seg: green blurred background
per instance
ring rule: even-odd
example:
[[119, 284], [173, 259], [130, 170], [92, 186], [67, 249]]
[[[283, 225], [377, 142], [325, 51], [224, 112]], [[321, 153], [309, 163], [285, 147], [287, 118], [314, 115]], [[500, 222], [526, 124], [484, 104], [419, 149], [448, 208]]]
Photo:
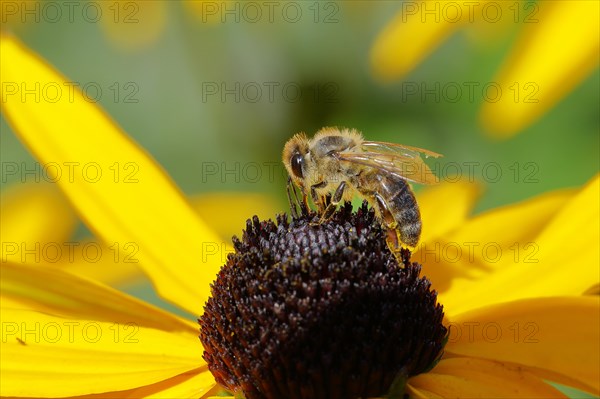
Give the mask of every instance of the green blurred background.
[[[466, 27], [446, 40], [429, 58], [402, 80], [389, 84], [378, 83], [369, 70], [369, 52], [376, 35], [402, 6], [398, 1], [380, 1], [251, 3], [147, 1], [145, 7], [154, 2], [163, 21], [153, 25], [139, 8], [141, 3], [105, 1], [103, 19], [114, 18], [118, 9], [118, 25], [131, 14], [135, 22], [122, 31], [102, 21], [93, 22], [93, 8], [86, 10], [92, 17], [81, 14], [87, 2], [78, 3], [71, 22], [65, 6], [51, 1], [64, 12], [58, 19], [53, 8], [43, 9], [46, 3], [28, 3], [31, 8], [38, 7], [39, 17], [3, 14], [4, 25], [74, 82], [78, 83], [142, 146], [164, 167], [185, 193], [256, 192], [273, 196], [285, 210], [285, 174], [279, 158], [284, 142], [299, 130], [311, 135], [323, 126], [344, 126], [359, 129], [368, 139], [395, 142], [426, 148], [444, 154], [444, 158], [429, 163], [442, 179], [455, 172], [483, 183], [486, 189], [476, 211], [514, 202], [551, 189], [581, 185], [599, 170], [599, 75], [597, 70], [541, 119], [511, 139], [500, 141], [487, 136], [478, 123], [479, 111], [484, 99], [479, 88], [471, 99], [464, 82], [491, 83], [523, 24], [509, 23], [499, 27]], [[1, 119], [1, 160], [33, 166], [35, 162]], [[21, 181], [20, 175], [3, 176], [2, 187]], [[435, 93], [426, 95], [422, 85]]]

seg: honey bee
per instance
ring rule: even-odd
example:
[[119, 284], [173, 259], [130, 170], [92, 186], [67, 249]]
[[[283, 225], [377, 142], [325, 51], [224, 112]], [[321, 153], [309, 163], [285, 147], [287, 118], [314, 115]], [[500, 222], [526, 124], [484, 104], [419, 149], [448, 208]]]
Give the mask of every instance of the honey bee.
[[[387, 232], [386, 241], [391, 251], [397, 255], [401, 244], [415, 248], [419, 240], [422, 226], [419, 208], [408, 182], [424, 184], [433, 184], [437, 182], [435, 176], [424, 162], [422, 157], [438, 157], [442, 155], [431, 151], [403, 145], [383, 142], [366, 141], [358, 131], [351, 129], [341, 129], [328, 127], [320, 130], [312, 139], [308, 139], [304, 133], [295, 134], [285, 145], [283, 152], [283, 162], [289, 174], [288, 185], [288, 197], [294, 218], [298, 216], [296, 202], [304, 213], [308, 210], [307, 197], [309, 193], [320, 217], [319, 223], [329, 220], [340, 202], [351, 200], [354, 194], [368, 201], [374, 209], [378, 219]], [[292, 182], [299, 187], [302, 194], [302, 200], [293, 201], [291, 191], [296, 195], [296, 190], [291, 186]]]

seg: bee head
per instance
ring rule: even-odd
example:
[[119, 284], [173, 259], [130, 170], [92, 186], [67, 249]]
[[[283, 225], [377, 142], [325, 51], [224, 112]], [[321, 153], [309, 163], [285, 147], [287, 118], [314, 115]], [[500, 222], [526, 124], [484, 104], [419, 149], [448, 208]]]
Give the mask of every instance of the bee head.
[[301, 186], [306, 174], [306, 156], [309, 152], [309, 146], [307, 136], [303, 133], [299, 133], [292, 137], [286, 144], [283, 151], [283, 161], [288, 173], [297, 184]]

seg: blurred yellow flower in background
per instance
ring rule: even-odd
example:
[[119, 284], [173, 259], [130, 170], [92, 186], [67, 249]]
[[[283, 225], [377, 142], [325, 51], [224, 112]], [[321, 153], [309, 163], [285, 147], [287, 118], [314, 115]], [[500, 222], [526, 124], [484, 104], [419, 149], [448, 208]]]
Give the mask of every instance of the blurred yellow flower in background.
[[600, 3], [596, 1], [580, 0], [567, 0], [528, 2], [493, 2], [486, 0], [477, 2], [441, 0], [405, 1], [401, 10], [375, 40], [371, 54], [371, 66], [375, 76], [385, 81], [402, 78], [413, 70], [451, 34], [471, 24], [484, 22], [493, 27], [503, 19], [512, 19], [516, 23], [524, 23], [512, 51], [494, 79], [497, 100], [484, 103], [481, 112], [481, 121], [486, 130], [497, 137], [505, 138], [514, 135], [533, 123], [577, 86], [597, 68], [600, 55]]
[[160, 0], [147, 1], [115, 0], [117, 1], [95, 3], [100, 13], [104, 15], [104, 18], [97, 18], [104, 33], [114, 44], [125, 50], [142, 49], [154, 44], [165, 31], [169, 14], [169, 10], [167, 2]]
[[129, 0], [121, 0], [93, 2], [72, 2], [66, 3], [31, 0], [20, 1], [0, 0], [0, 20], [3, 28], [10, 28], [16, 30], [23, 30], [36, 25], [41, 21], [46, 21], [51, 23], [58, 22], [65, 18], [72, 23], [80, 17], [87, 22], [93, 24], [98, 23], [105, 35], [117, 46], [123, 50], [141, 50], [155, 43], [165, 30], [169, 14], [166, 1], [160, 0], [147, 1]]
[[[68, 241], [72, 235], [77, 223], [76, 216], [61, 193], [49, 184], [29, 184], [27, 185], [14, 185], [1, 194], [0, 211], [2, 215], [2, 222], [0, 226], [0, 234], [4, 243], [14, 243], [10, 245], [6, 244], [0, 249], [3, 261], [10, 255], [14, 259], [24, 259], [23, 249], [34, 248], [37, 242], [42, 247], [49, 243], [62, 242]], [[29, 260], [35, 260], [31, 256]]]
[[[417, 397], [455, 396], [513, 397], [561, 397], [561, 393], [543, 381], [549, 380], [598, 394], [600, 389], [597, 377], [600, 372], [600, 297], [580, 295], [598, 282], [599, 180], [597, 175], [581, 190], [550, 193], [524, 203], [469, 218], [470, 209], [478, 193], [471, 185], [444, 184], [419, 196], [423, 217], [432, 230], [424, 232], [424, 243], [494, 239], [502, 249], [519, 240], [533, 240], [539, 245], [538, 263], [532, 265], [507, 258], [493, 265], [483, 255], [476, 258], [486, 267], [471, 274], [466, 259], [458, 263], [462, 270], [436, 261], [431, 270], [440, 265], [440, 274], [432, 278], [435, 288], [437, 280], [448, 279], [453, 283], [440, 294], [452, 330], [445, 357], [432, 371], [409, 380], [409, 391]], [[203, 359], [196, 324], [94, 281], [58, 270], [8, 262], [2, 265], [2, 313], [3, 333], [0, 368], [3, 378], [0, 395], [16, 397], [65, 397], [99, 393], [103, 397], [205, 397], [215, 394], [218, 388]], [[116, 163], [130, 162], [137, 166], [136, 182], [125, 183], [119, 179], [95, 179], [77, 174], [71, 179], [59, 179], [57, 183], [87, 226], [104, 242], [137, 243], [140, 268], [150, 277], [160, 296], [194, 315], [200, 315], [209, 293], [209, 286], [222, 263], [222, 253], [206, 256], [207, 246], [223, 241], [198, 215], [164, 171], [96, 106], [86, 101], [78, 91], [55, 102], [24, 101], [3, 83], [62, 83], [66, 80], [13, 37], [1, 35], [2, 111], [14, 130], [41, 162], [77, 162], [82, 165], [96, 163], [106, 170]], [[473, 336], [464, 329], [477, 323], [492, 324], [503, 332], [492, 340], [480, 331]], [[537, 328], [534, 335], [512, 335], [515, 327], [518, 334], [530, 334], [528, 325]], [[430, 273], [429, 261], [425, 260], [425, 275]], [[530, 346], [524, 338], [535, 339]], [[571, 245], [577, 236], [577, 248]]]

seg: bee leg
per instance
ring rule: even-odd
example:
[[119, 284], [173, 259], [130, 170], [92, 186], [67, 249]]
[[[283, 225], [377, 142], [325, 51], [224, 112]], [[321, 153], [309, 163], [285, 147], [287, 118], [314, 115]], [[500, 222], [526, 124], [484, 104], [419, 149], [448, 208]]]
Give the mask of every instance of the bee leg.
[[[293, 219], [297, 219], [299, 217], [297, 208], [298, 200], [295, 188], [292, 182], [291, 177], [288, 177], [286, 189], [287, 193], [288, 200], [290, 207], [290, 211]], [[293, 192], [294, 200], [292, 197], [292, 191]]]
[[386, 231], [386, 242], [390, 251], [394, 254], [400, 265], [404, 264], [400, 251], [401, 247], [397, 230], [397, 223], [387, 204], [381, 195], [377, 193], [372, 194], [376, 200], [377, 204], [382, 220], [382, 224]]
[[321, 188], [327, 185], [327, 181], [322, 181], [322, 182], [312, 185], [310, 188], [311, 197], [318, 210], [318, 213], [321, 214], [324, 212], [325, 208], [324, 202], [323, 198], [318, 195], [316, 191], [316, 189]]
[[333, 195], [329, 200], [327, 206], [320, 219], [319, 223], [322, 223], [330, 219], [343, 197], [344, 191], [346, 187], [346, 182], [342, 181], [336, 190]]
[[302, 199], [299, 199], [296, 193], [296, 190], [294, 190], [296, 201], [299, 205], [302, 215], [308, 215], [309, 211], [307, 196], [303, 187], [300, 190], [302, 195]]
[[[307, 197], [304, 191], [304, 189], [300, 188], [302, 195], [302, 200], [299, 199], [296, 186], [293, 183], [291, 177], [288, 177], [287, 186], [287, 193], [288, 201], [290, 206], [291, 212], [293, 218], [297, 218], [301, 215], [308, 215], [308, 206]], [[298, 208], [299, 208], [301, 213], [298, 213]]]

